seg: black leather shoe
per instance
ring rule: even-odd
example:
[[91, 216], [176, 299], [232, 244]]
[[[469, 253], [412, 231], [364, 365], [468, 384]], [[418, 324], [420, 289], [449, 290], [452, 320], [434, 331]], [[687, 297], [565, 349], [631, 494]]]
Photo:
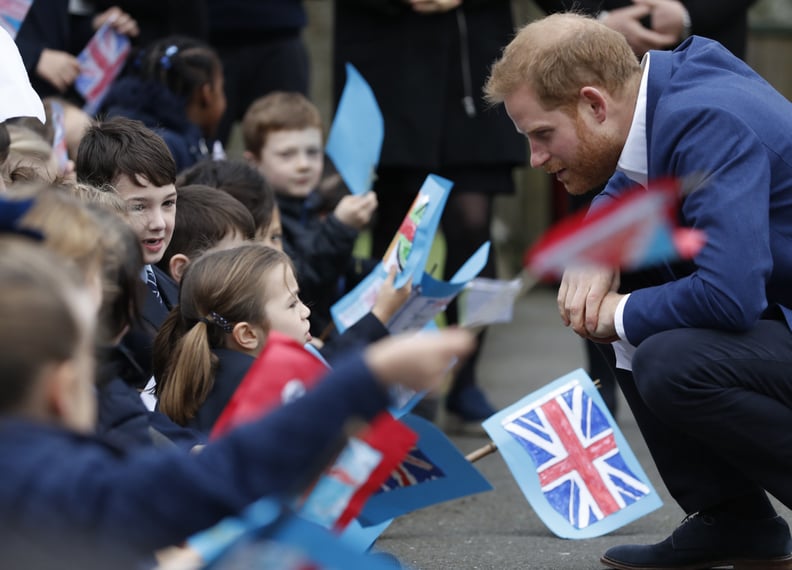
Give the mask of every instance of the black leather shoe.
[[780, 516], [758, 520], [743, 520], [724, 515], [713, 516], [701, 513], [689, 516], [665, 541], [652, 545], [627, 545], [610, 548], [601, 558], [601, 562], [611, 568], [622, 570], [696, 570], [733, 565], [734, 570], [792, 570], [792, 541], [788, 525]]

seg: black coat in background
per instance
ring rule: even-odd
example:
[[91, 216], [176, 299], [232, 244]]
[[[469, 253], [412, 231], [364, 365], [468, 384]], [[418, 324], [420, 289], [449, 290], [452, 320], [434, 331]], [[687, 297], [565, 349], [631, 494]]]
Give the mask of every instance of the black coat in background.
[[[435, 15], [418, 15], [400, 0], [335, 0], [334, 64], [334, 90], [336, 103], [346, 81], [345, 62], [352, 63], [371, 86], [384, 116], [385, 136], [380, 162], [382, 167], [412, 167], [435, 171], [444, 166], [469, 165], [523, 165], [527, 159], [524, 138], [517, 133], [502, 105], [488, 110], [481, 95], [490, 66], [515, 32], [509, 0], [467, 1], [458, 9]], [[475, 117], [466, 112], [464, 97], [475, 107]]]
[[[745, 59], [748, 29], [748, 10], [757, 0], [719, 0], [715, 3], [711, 0], [680, 0], [685, 6], [689, 13], [691, 21], [691, 33], [716, 40], [741, 59]], [[595, 15], [604, 10], [612, 10], [633, 4], [630, 0], [560, 0], [561, 9], [568, 9], [572, 8], [586, 14]], [[539, 2], [547, 12], [560, 10], [546, 2]]]

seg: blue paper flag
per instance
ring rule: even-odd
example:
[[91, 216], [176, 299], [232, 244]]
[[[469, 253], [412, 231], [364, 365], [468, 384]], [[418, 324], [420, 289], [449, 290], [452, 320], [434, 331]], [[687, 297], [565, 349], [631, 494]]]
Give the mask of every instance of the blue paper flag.
[[490, 249], [490, 242], [485, 242], [463, 265], [448, 282], [438, 280], [424, 272], [419, 282], [415, 283], [408, 299], [393, 316], [387, 324], [388, 329], [393, 333], [409, 330], [421, 329], [447, 307], [450, 302], [479, 274], [486, 264]]
[[358, 520], [354, 519], [349, 523], [340, 536], [342, 541], [358, 552], [363, 552], [368, 551], [379, 537], [390, 525], [393, 519], [389, 519], [376, 525], [367, 526], [363, 527]]
[[[276, 570], [290, 570], [343, 568], [353, 570], [394, 570], [402, 567], [387, 559], [373, 557], [364, 552], [370, 544], [362, 548], [363, 540], [358, 537], [356, 542], [340, 538], [328, 530], [298, 517], [281, 503], [267, 498], [256, 501], [239, 516], [226, 519], [213, 528], [193, 536], [187, 544], [200, 555], [208, 570], [217, 570], [237, 568], [264, 568]], [[388, 524], [384, 524], [377, 529], [381, 533]]]
[[352, 194], [363, 194], [371, 190], [384, 138], [384, 120], [374, 94], [366, 81], [352, 65], [347, 62], [346, 67], [347, 78], [329, 134], [325, 150]]
[[537, 514], [553, 533], [563, 538], [589, 538], [603, 535], [659, 508], [662, 502], [620, 431], [593, 383], [583, 370], [579, 369], [560, 378], [487, 419], [482, 425], [495, 443], [527, 499]]
[[417, 445], [384, 484], [382, 489], [370, 497], [358, 518], [362, 525], [377, 524], [418, 509], [446, 501], [490, 490], [492, 486], [458, 450], [450, 440], [432, 422], [408, 413], [400, 420], [419, 435]]
[[450, 180], [434, 175], [428, 175], [381, 262], [351, 291], [331, 307], [331, 313], [338, 332], [341, 333], [369, 312], [373, 306], [380, 287], [387, 277], [390, 268], [396, 266], [398, 270], [393, 287], [402, 288], [411, 277], [415, 285], [420, 282], [427, 262], [444, 207], [453, 184]]

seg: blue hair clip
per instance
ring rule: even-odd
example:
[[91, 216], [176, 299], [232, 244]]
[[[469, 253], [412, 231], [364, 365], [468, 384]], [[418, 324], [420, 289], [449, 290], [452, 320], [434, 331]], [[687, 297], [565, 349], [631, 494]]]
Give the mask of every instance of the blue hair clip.
[[43, 242], [44, 237], [42, 233], [32, 229], [21, 227], [19, 224], [24, 215], [28, 212], [35, 203], [35, 199], [17, 200], [10, 200], [0, 196], [0, 233], [7, 234], [14, 234], [26, 236]]
[[169, 45], [165, 50], [164, 55], [160, 59], [160, 63], [164, 69], [169, 70], [172, 64], [171, 59], [178, 51], [178, 47], [175, 45]]

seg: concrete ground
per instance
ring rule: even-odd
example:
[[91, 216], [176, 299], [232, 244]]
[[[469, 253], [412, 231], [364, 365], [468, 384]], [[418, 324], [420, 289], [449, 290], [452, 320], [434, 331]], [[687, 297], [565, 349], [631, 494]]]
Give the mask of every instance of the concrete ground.
[[[661, 508], [606, 536], [587, 540], [561, 540], [550, 532], [533, 511], [498, 453], [487, 456], [475, 464], [495, 490], [419, 510], [396, 519], [376, 543], [375, 548], [394, 554], [406, 565], [419, 570], [484, 569], [591, 570], [603, 568], [598, 559], [608, 547], [628, 543], [651, 543], [663, 540], [685, 515], [670, 498], [656, 471], [627, 406], [622, 402], [616, 418], [632, 449], [664, 502]], [[555, 290], [535, 289], [518, 301], [513, 322], [491, 327], [480, 362], [479, 377], [495, 407], [505, 407], [564, 374], [585, 366], [583, 343], [576, 335], [561, 325], [555, 307]], [[452, 440], [463, 453], [478, 449], [490, 440], [483, 435], [452, 436]], [[780, 513], [792, 522], [792, 512], [779, 506]]]

